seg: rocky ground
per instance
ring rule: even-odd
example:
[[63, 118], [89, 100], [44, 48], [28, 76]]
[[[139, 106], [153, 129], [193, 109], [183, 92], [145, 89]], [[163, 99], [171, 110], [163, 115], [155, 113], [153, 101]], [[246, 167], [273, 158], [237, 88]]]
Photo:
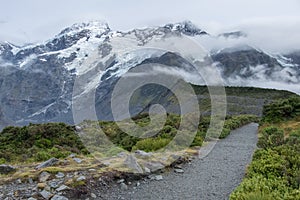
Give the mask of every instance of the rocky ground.
[[[208, 155], [202, 158], [195, 159], [191, 162], [181, 159], [168, 168], [156, 170], [153, 174], [151, 169], [147, 169], [143, 174], [131, 173], [122, 173], [112, 170], [104, 172], [105, 166], [96, 164], [75, 170], [65, 170], [65, 168], [49, 167], [42, 170], [44, 166], [37, 166], [30, 171], [38, 171], [36, 176], [27, 176], [23, 174], [23, 178], [16, 179], [11, 181], [0, 184], [0, 199], [6, 200], [17, 199], [40, 200], [49, 199], [53, 200], [84, 199], [82, 200], [93, 199], [154, 199], [227, 199], [232, 190], [240, 183], [244, 175], [247, 164], [251, 161], [251, 157], [253, 152], [256, 147], [257, 135], [257, 124], [250, 124], [234, 131], [225, 139], [219, 141]], [[60, 162], [61, 166], [64, 162], [67, 167], [69, 162], [74, 162], [79, 164], [85, 161], [77, 158], [74, 155], [63, 162], [54, 160], [50, 161], [50, 165]]]

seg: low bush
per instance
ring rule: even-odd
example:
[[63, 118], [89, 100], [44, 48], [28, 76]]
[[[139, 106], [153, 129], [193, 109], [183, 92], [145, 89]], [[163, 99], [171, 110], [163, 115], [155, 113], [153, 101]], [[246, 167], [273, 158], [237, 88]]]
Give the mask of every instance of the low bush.
[[71, 152], [78, 153], [88, 154], [88, 152], [82, 143], [78, 135], [76, 134], [73, 126], [70, 126], [63, 123], [47, 123], [45, 124], [31, 124], [27, 126], [21, 127], [13, 127], [11, 126], [4, 129], [0, 134], [0, 159], [9, 162], [43, 161], [48, 159], [52, 157], [61, 158], [68, 156]]
[[[299, 116], [299, 98], [297, 98], [283, 100], [265, 107], [264, 112], [263, 125], [268, 126], [260, 130], [258, 144], [259, 149], [254, 153], [252, 161], [247, 170], [246, 175], [243, 181], [234, 191], [230, 196], [230, 200], [264, 199], [281, 200], [281, 199], [290, 200], [300, 200], [300, 129], [295, 126], [288, 126], [289, 123], [294, 124], [293, 117]], [[284, 135], [284, 130], [288, 130], [289, 135]], [[283, 120], [284, 120], [284, 123], [277, 123]], [[286, 124], [283, 128], [282, 124]]]

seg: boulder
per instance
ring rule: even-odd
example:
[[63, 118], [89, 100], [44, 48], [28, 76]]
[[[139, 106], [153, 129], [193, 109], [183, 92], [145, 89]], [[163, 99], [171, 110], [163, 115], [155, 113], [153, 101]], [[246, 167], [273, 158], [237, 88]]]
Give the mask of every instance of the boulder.
[[56, 164], [59, 160], [56, 158], [52, 158], [48, 160], [35, 167], [35, 169], [38, 169], [36, 170], [43, 168], [52, 166]]
[[0, 174], [6, 174], [11, 173], [16, 171], [16, 168], [12, 166], [3, 164], [1, 165], [0, 166]]
[[128, 168], [133, 170], [134, 172], [139, 173], [143, 173], [143, 171], [141, 167], [138, 163], [136, 158], [134, 156], [130, 155], [128, 155], [124, 162], [124, 163]]

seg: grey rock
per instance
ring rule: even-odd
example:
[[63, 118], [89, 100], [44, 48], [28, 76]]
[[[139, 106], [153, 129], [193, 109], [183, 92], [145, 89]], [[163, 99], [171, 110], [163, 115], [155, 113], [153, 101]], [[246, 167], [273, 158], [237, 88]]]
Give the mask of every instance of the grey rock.
[[65, 185], [62, 185], [55, 190], [58, 192], [59, 192], [70, 189], [69, 187]]
[[62, 178], [66, 175], [64, 173], [60, 172], [59, 172], [55, 175], [57, 179], [58, 178]]
[[121, 179], [116, 182], [119, 183], [119, 184], [125, 182], [125, 180], [123, 179]]
[[151, 157], [153, 154], [152, 153], [148, 153], [144, 151], [140, 150], [137, 150], [134, 152], [136, 156], [147, 158]]
[[145, 173], [151, 173], [151, 170], [149, 168], [145, 167], [144, 168]]
[[53, 195], [51, 193], [45, 190], [44, 190], [40, 192], [40, 194], [44, 199], [48, 199]]
[[143, 171], [141, 167], [137, 162], [136, 158], [133, 156], [132, 155], [128, 155], [125, 161], [124, 162], [124, 163], [128, 168], [133, 170], [135, 172], [139, 173], [143, 173]]
[[60, 195], [55, 195], [50, 199], [53, 200], [67, 200], [69, 199], [65, 197]]
[[55, 189], [59, 187], [61, 183], [62, 185], [63, 182], [59, 180], [51, 180], [50, 182], [49, 180], [48, 186]]
[[52, 166], [56, 164], [56, 162], [57, 164], [59, 160], [56, 158], [52, 158], [42, 163], [35, 167], [37, 168], [34, 169], [39, 169]]
[[39, 176], [39, 182], [46, 182], [49, 178], [49, 177], [52, 175], [47, 172], [42, 172]]
[[77, 181], [81, 181], [86, 180], [86, 177], [85, 176], [81, 176], [76, 179]]
[[162, 175], [158, 175], [153, 178], [158, 181], [160, 180], [164, 180], [163, 179]]
[[184, 173], [184, 170], [180, 169], [174, 169], [174, 172], [179, 173]]
[[82, 163], [82, 159], [78, 158], [73, 158], [74, 161], [79, 164]]
[[76, 131], [81, 131], [83, 129], [79, 126], [75, 126]]
[[144, 163], [145, 169], [147, 168], [150, 169], [151, 172], [154, 172], [160, 169], [163, 169], [165, 167], [162, 163], [158, 162], [148, 162]]
[[125, 183], [121, 183], [120, 186], [122, 190], [127, 190], [128, 188], [128, 187]]
[[174, 168], [177, 169], [182, 169], [184, 168], [180, 165], [175, 165]]
[[125, 158], [127, 156], [126, 152], [121, 152], [116, 155], [121, 158]]
[[0, 166], [0, 174], [6, 174], [11, 173], [16, 171], [16, 168], [12, 166], [3, 164], [1, 165]]
[[29, 178], [28, 181], [29, 184], [33, 184], [34, 182], [32, 178]]
[[151, 179], [149, 180], [157, 180], [155, 181], [163, 180], [163, 179], [162, 175], [151, 175], [147, 177]]
[[90, 196], [93, 198], [96, 199], [98, 197], [93, 193], [92, 192]]
[[73, 158], [77, 155], [73, 153], [68, 156], [68, 157]]
[[35, 198], [31, 197], [29, 198], [27, 199], [29, 200], [38, 200]]

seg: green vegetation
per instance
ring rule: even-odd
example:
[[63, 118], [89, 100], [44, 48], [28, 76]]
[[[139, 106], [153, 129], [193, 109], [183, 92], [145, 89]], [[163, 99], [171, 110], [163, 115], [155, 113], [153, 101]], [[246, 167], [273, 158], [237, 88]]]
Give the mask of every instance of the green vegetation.
[[250, 199], [271, 200], [283, 199], [290, 200], [300, 200], [300, 115], [299, 109], [300, 101], [300, 97], [277, 101], [267, 106], [265, 106], [264, 115], [259, 133], [258, 145], [259, 149], [254, 153], [252, 162], [247, 170], [246, 176], [241, 185], [237, 187], [235, 191], [231, 194], [230, 199], [235, 200], [246, 200]]
[[260, 119], [256, 116], [252, 115], [240, 115], [238, 116], [228, 116], [224, 124], [224, 127], [222, 132], [219, 138], [222, 139], [226, 137], [230, 134], [230, 131], [238, 128], [244, 125], [248, 124], [252, 122], [258, 122], [259, 120]]
[[[43, 161], [53, 157], [60, 158], [64, 158], [71, 153], [85, 154], [89, 153], [83, 144], [72, 126], [67, 125], [63, 123], [49, 123], [45, 124], [32, 124], [22, 127], [6, 127], [0, 134], [0, 163], [30, 162]], [[227, 116], [225, 124], [221, 134], [219, 137], [223, 138], [230, 134], [230, 131], [250, 122], [258, 122], [257, 116], [249, 115], [240, 115], [248, 113], [260, 113], [262, 102], [266, 101], [270, 102], [276, 99], [291, 97], [290, 99], [278, 102], [265, 107], [264, 112], [264, 123], [268, 123], [276, 121], [283, 121], [292, 119], [299, 114], [299, 102], [294, 94], [290, 92], [266, 89], [262, 89], [249, 87], [226, 87], [226, 89], [229, 116]], [[180, 124], [180, 116], [175, 114], [168, 114], [165, 125], [160, 129], [159, 126], [153, 128], [144, 134], [145, 139], [132, 136], [125, 133], [119, 128], [115, 122], [99, 122], [100, 126], [105, 133], [109, 140], [119, 147], [105, 149], [105, 152], [113, 154], [121, 151], [124, 149], [131, 151], [138, 149], [146, 151], [155, 151], [169, 144], [176, 135]], [[291, 133], [289, 138], [282, 137], [282, 133], [279, 129], [274, 135], [274, 131], [271, 127], [270, 130], [266, 130], [261, 134], [265, 137], [259, 141], [262, 148], [269, 148], [281, 144], [292, 144], [298, 142], [298, 132]], [[194, 139], [190, 147], [201, 146], [206, 136], [206, 133], [210, 124], [210, 117], [201, 116], [200, 122]], [[205, 115], [209, 115], [210, 105], [210, 100], [207, 86], [192, 86], [196, 94], [201, 96], [200, 101], [200, 109]], [[150, 123], [150, 117], [146, 114], [140, 114], [132, 119], [141, 127], [146, 126]], [[90, 143], [102, 144], [108, 142], [96, 134], [95, 127], [91, 127], [90, 131], [95, 134], [88, 135], [95, 140]], [[188, 131], [180, 135], [183, 145]], [[286, 134], [287, 129], [294, 130], [293, 127], [281, 127]], [[176, 99], [167, 95], [167, 99], [176, 103]], [[137, 93], [136, 100], [139, 100], [141, 95], [146, 95]], [[156, 102], [160, 102], [158, 97], [154, 95], [150, 98], [158, 98]], [[155, 88], [152, 85], [148, 90]], [[179, 89], [184, 91], [184, 87]], [[148, 105], [148, 100], [144, 105]], [[97, 122], [89, 122], [97, 124]], [[190, 124], [191, 127], [195, 125]]]
[[[105, 133], [115, 145], [117, 145], [129, 151], [135, 150], [139, 149], [148, 152], [155, 151], [164, 147], [176, 136], [178, 129], [180, 125], [180, 115], [172, 114], [168, 114], [165, 125], [161, 130], [157, 129], [152, 129], [145, 135], [152, 135], [152, 138], [141, 139], [128, 135], [120, 130], [115, 122], [100, 122], [100, 125]], [[223, 130], [219, 138], [224, 138], [229, 135], [231, 130], [235, 129], [251, 122], [258, 122], [258, 117], [251, 115], [241, 115], [239, 116], [228, 116], [225, 122]], [[210, 117], [201, 117], [197, 132], [191, 145], [191, 147], [197, 146], [201, 146], [205, 138], [208, 128], [210, 124]], [[143, 126], [147, 125], [149, 122], [149, 117], [147, 114], [143, 114], [134, 118], [136, 124]], [[182, 138], [184, 141], [184, 134]], [[188, 132], [185, 134], [189, 134]]]
[[31, 124], [27, 126], [21, 127], [13, 127], [11, 126], [4, 128], [0, 135], [0, 159], [2, 163], [9, 162], [22, 162], [43, 161], [48, 159], [52, 157], [61, 158], [68, 156], [71, 152], [87, 154], [88, 153], [84, 146], [77, 135], [75, 134], [73, 126], [70, 126], [63, 123], [49, 123], [45, 124]]
[[[73, 126], [70, 126], [63, 123], [49, 123], [45, 124], [32, 124], [22, 127], [8, 127], [3, 130], [0, 135], [0, 163], [30, 162], [44, 161], [52, 157], [60, 158], [64, 158], [72, 153], [83, 154], [88, 154], [87, 150], [82, 143], [79, 136], [75, 131]], [[158, 150], [164, 147], [177, 135], [177, 131], [180, 125], [180, 116], [175, 114], [168, 114], [167, 117], [166, 122], [161, 130], [159, 128], [150, 130], [146, 135], [153, 135], [144, 139], [128, 135], [121, 130], [115, 122], [99, 122], [99, 124], [106, 135], [114, 144], [129, 151], [140, 149], [148, 152]], [[231, 130], [253, 121], [257, 121], [257, 117], [249, 115], [237, 116], [227, 117], [224, 128], [220, 137], [223, 138], [227, 136]], [[210, 117], [201, 117], [197, 132], [191, 146], [201, 146], [203, 142], [210, 123]], [[146, 113], [133, 118], [136, 124], [140, 126], [145, 126], [149, 124], [150, 120], [149, 116]], [[180, 143], [184, 144], [186, 136], [189, 132], [187, 131], [182, 133], [179, 142]], [[176, 144], [180, 146], [182, 144]]]
[[300, 115], [300, 104], [299, 97], [293, 97], [295, 98], [284, 99], [265, 106], [263, 112], [264, 118], [264, 122], [279, 122], [285, 120], [291, 119], [295, 117]]

